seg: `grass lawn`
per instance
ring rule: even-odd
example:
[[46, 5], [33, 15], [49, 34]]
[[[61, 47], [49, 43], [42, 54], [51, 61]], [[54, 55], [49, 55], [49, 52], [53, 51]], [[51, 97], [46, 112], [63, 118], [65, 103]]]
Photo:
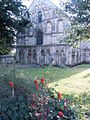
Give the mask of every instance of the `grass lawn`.
[[[27, 88], [31, 89], [32, 88], [33, 90], [33, 82], [36, 78], [39, 82], [41, 77], [45, 77], [44, 78], [47, 83], [49, 88], [54, 88], [57, 92], [61, 92], [62, 96], [62, 97], [66, 97], [68, 98], [73, 109], [74, 110], [77, 112], [78, 120], [80, 119], [83, 120], [87, 120], [84, 115], [84, 113], [88, 115], [90, 115], [90, 65], [84, 64], [82, 65], [80, 65], [73, 68], [62, 69], [60, 68], [54, 67], [36, 68], [30, 68], [18, 69], [17, 72], [17, 77], [22, 78], [23, 78], [22, 84], [23, 83]], [[55, 94], [56, 96], [56, 93]]]
[[17, 74], [17, 76], [24, 79], [26, 81], [22, 81], [29, 84], [27, 85], [31, 85], [29, 83], [33, 82], [36, 78], [39, 81], [41, 77], [44, 77], [45, 81], [48, 82], [48, 87], [54, 87], [55, 90], [56, 88], [56, 90], [61, 92], [62, 93], [70, 93], [68, 94], [72, 93], [79, 94], [81, 93], [90, 91], [90, 65], [84, 65], [84, 64], [77, 67], [65, 69], [57, 68], [58, 67], [53, 67], [37, 68], [30, 68], [18, 69]]

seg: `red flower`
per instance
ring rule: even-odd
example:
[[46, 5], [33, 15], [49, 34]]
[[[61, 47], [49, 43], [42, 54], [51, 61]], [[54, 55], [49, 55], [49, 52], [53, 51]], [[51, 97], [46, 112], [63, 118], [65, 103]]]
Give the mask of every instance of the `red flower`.
[[31, 106], [32, 106], [33, 109], [34, 107], [34, 103], [33, 101]]
[[35, 80], [34, 83], [37, 84], [37, 80]]
[[61, 111], [59, 112], [58, 113], [59, 117], [63, 117], [63, 113]]
[[41, 82], [43, 85], [44, 81], [44, 78], [41, 78]]
[[13, 88], [14, 88], [14, 86], [12, 82], [10, 80], [9, 85], [10, 86]]
[[35, 86], [36, 90], [38, 90], [38, 85], [36, 83]]
[[57, 95], [57, 99], [60, 100], [61, 100], [61, 94], [59, 92]]

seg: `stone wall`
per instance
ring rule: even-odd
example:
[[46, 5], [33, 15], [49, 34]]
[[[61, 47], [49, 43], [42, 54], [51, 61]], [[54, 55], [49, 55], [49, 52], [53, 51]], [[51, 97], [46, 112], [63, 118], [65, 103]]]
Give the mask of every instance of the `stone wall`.
[[26, 64], [33, 64], [31, 63], [38, 64], [53, 65], [62, 67], [67, 66], [73, 66], [79, 64], [81, 62], [80, 55], [80, 51], [72, 48], [72, 47], [65, 44], [56, 44], [52, 45], [54, 44], [50, 45], [36, 46], [18, 46], [17, 49], [17, 55], [16, 53], [17, 57], [16, 55], [17, 61], [17, 63]]
[[15, 61], [14, 57], [15, 58], [14, 56], [6, 55], [0, 55], [0, 63], [3, 64], [8, 64], [6, 63], [11, 64], [15, 62]]

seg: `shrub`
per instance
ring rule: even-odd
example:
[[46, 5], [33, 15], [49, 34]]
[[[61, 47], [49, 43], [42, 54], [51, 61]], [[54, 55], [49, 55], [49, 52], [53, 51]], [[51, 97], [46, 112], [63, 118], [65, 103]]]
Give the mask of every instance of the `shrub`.
[[25, 120], [23, 119], [28, 120], [29, 118], [29, 111], [27, 98], [28, 98], [26, 93], [25, 92], [24, 88], [19, 86], [19, 88], [18, 86], [15, 90], [15, 96], [12, 100], [12, 97], [9, 95], [8, 97], [5, 93], [7, 92], [1, 94], [3, 94], [3, 97], [1, 101], [0, 102], [1, 106], [0, 107], [0, 119], [3, 120]]

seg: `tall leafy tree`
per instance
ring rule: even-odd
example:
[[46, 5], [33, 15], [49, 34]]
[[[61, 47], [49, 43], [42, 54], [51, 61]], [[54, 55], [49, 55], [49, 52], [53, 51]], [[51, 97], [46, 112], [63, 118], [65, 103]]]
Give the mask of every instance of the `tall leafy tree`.
[[19, 0], [0, 0], [0, 54], [5, 54], [10, 53], [8, 52], [12, 49], [13, 43], [14, 45], [16, 34], [17, 36], [17, 31], [22, 31], [25, 25], [27, 25], [30, 21], [28, 20], [29, 16], [29, 15], [25, 6], [21, 4], [23, 3]]
[[71, 26], [67, 33], [67, 37], [68, 41], [71, 45], [75, 45], [75, 46], [77, 45], [79, 41], [84, 40], [89, 40], [90, 38], [90, 1], [88, 0], [72, 0], [72, 2], [70, 2], [66, 3], [66, 10], [70, 16], [71, 18]]

